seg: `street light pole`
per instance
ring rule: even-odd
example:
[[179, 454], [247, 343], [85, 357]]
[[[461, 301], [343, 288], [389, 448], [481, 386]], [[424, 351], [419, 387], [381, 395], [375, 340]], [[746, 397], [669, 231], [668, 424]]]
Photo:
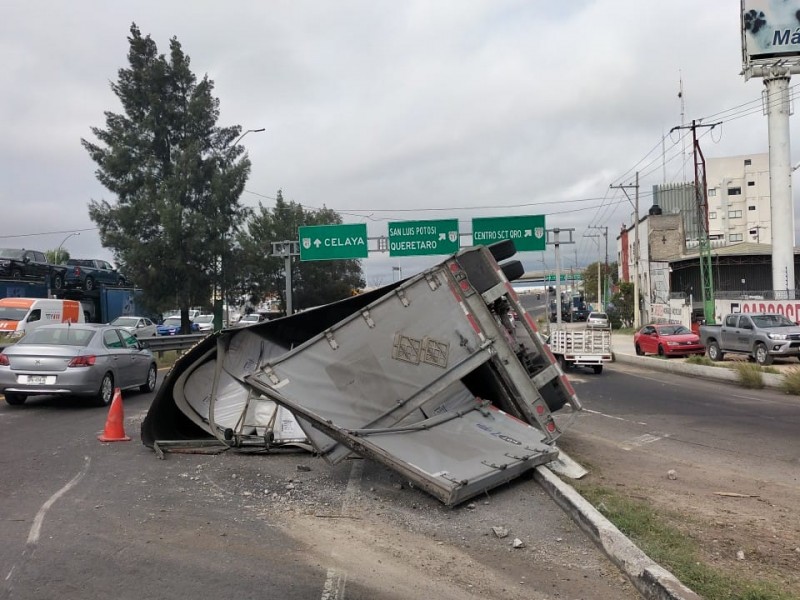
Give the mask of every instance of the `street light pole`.
[[[219, 291], [224, 308], [224, 315], [221, 316], [224, 326], [228, 326], [229, 316], [229, 305], [227, 297], [227, 286], [225, 280], [225, 268], [224, 257], [226, 250], [225, 246], [227, 243], [227, 230], [224, 231], [222, 240], [223, 244], [220, 257], [220, 274]], [[243, 132], [232, 144], [225, 155], [225, 163], [235, 149], [237, 145], [244, 137], [250, 133], [265, 132], [265, 127], [254, 129], [249, 129]], [[215, 297], [217, 290], [215, 290]]]
[[73, 232], [69, 234], [62, 240], [57, 249], [54, 257], [57, 264], [61, 264], [62, 260], [61, 259], [61, 251], [63, 246], [68, 239], [74, 236], [79, 236], [81, 232]]

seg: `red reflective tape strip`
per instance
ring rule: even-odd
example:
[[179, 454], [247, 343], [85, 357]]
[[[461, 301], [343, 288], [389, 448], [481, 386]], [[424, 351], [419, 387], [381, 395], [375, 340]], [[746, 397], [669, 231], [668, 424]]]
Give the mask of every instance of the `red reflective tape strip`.
[[472, 327], [482, 340], [486, 339], [485, 338], [478, 324], [473, 315], [466, 311], [466, 307], [462, 306], [464, 309], [466, 316]]
[[452, 293], [457, 302], [461, 303], [462, 301], [462, 297], [457, 290], [455, 286], [451, 283], [449, 283], [449, 286]]
[[570, 396], [573, 397], [575, 396], [575, 391], [569, 380], [566, 375], [562, 374], [561, 379], [563, 384], [567, 390]]
[[531, 328], [534, 332], [538, 332], [538, 328], [533, 319], [530, 315], [529, 313], [525, 312], [524, 317], [527, 323]]
[[554, 355], [547, 344], [542, 344], [543, 348], [544, 348], [545, 352], [549, 358], [551, 363], [555, 364], [557, 361]]
[[510, 297], [516, 301], [520, 301], [517, 294], [513, 287], [510, 283], [506, 281], [505, 286]]

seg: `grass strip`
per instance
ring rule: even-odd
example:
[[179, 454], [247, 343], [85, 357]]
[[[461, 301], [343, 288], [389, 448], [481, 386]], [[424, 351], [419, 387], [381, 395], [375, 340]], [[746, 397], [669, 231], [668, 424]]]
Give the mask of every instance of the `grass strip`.
[[[696, 542], [670, 523], [668, 518], [658, 513], [646, 502], [626, 497], [613, 490], [586, 482], [574, 481], [574, 487], [642, 550], [656, 562], [669, 570], [682, 582], [697, 593], [710, 600], [722, 599], [729, 600], [798, 600], [797, 596], [789, 595], [773, 582], [765, 580], [747, 580], [735, 574], [728, 573], [703, 563], [700, 550]], [[687, 520], [679, 514], [670, 516], [678, 522]]]

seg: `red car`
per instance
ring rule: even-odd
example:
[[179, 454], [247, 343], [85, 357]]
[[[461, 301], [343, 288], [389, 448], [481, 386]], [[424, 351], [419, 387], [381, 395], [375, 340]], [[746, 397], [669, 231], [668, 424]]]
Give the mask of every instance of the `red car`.
[[683, 325], [669, 324], [646, 325], [633, 335], [636, 354], [640, 356], [647, 354], [657, 354], [661, 356], [683, 356], [691, 354], [703, 355], [706, 348], [701, 344], [699, 336]]

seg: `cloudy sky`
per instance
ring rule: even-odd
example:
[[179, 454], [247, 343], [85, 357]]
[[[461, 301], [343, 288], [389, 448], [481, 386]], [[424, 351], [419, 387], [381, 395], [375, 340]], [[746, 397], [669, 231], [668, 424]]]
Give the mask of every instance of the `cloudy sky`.
[[[692, 166], [673, 127], [691, 119], [724, 122], [701, 139], [706, 158], [767, 152], [767, 122], [760, 109], [762, 81], [742, 78], [738, 2], [731, 0], [404, 0], [214, 2], [203, 0], [46, 2], [6, 2], [0, 22], [2, 135], [0, 139], [0, 245], [48, 250], [63, 244], [73, 256], [114, 259], [102, 245], [86, 210], [89, 199], [114, 199], [95, 179], [94, 166], [79, 143], [92, 126], [104, 126], [104, 110], [120, 111], [109, 85], [126, 62], [130, 24], [134, 22], [166, 52], [170, 37], [178, 37], [197, 75], [209, 74], [221, 103], [221, 124], [240, 124], [244, 129], [267, 128], [242, 140], [254, 165], [243, 203], [271, 206], [277, 190], [308, 208], [326, 206], [340, 212], [347, 223], [367, 222], [370, 237], [386, 235], [388, 221], [459, 218], [461, 232], [470, 232], [472, 217], [544, 214], [547, 227], [574, 228], [575, 245], [564, 249], [564, 264], [585, 264], [599, 257], [595, 227], [608, 227], [611, 255], [621, 223], [631, 223], [631, 205], [609, 185], [632, 184], [635, 171], [641, 171], [641, 214], [649, 209], [652, 185], [691, 178]], [[440, 259], [392, 258], [375, 252], [364, 262], [368, 283], [388, 283], [399, 266], [406, 276]], [[552, 251], [521, 255], [528, 269], [553, 268]]]

